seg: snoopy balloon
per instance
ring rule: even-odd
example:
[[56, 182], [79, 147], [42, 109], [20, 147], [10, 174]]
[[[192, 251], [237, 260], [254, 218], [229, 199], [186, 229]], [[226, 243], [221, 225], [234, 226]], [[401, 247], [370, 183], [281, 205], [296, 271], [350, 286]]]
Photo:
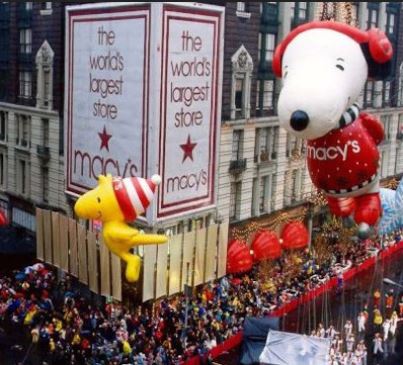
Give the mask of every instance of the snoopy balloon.
[[327, 21], [306, 23], [294, 29], [276, 48], [273, 63], [274, 73], [284, 80], [278, 103], [278, 112], [281, 125], [290, 133], [307, 141], [307, 166], [314, 185], [325, 193], [332, 214], [343, 217], [353, 216], [363, 236], [368, 234], [370, 226], [376, 225], [382, 213], [379, 195], [379, 154], [377, 146], [384, 138], [383, 124], [372, 115], [360, 113], [357, 101], [367, 79], [383, 80], [389, 75], [393, 51], [391, 44], [383, 32], [375, 28], [363, 31], [343, 23]]
[[157, 175], [152, 176], [150, 180], [136, 177], [128, 178], [123, 178], [100, 175], [98, 179], [98, 186], [81, 196], [77, 201], [74, 208], [76, 213], [80, 218], [101, 220], [103, 223], [103, 234], [104, 242], [111, 251], [127, 263], [126, 270], [126, 279], [130, 282], [134, 282], [138, 280], [141, 266], [141, 260], [139, 256], [131, 253], [130, 250], [133, 246], [165, 243], [167, 240], [166, 236], [153, 234], [142, 234], [136, 229], [128, 225], [127, 222], [133, 222], [140, 214], [144, 213], [152, 200], [157, 186], [162, 179]]

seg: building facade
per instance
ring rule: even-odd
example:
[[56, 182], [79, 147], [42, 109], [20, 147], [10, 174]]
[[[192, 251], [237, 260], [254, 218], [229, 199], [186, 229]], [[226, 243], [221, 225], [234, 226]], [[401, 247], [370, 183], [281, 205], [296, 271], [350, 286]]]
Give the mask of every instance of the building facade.
[[[221, 138], [218, 211], [221, 216], [228, 217], [233, 227], [243, 226], [246, 222], [257, 221], [262, 225], [270, 226], [275, 216], [282, 212], [298, 211], [306, 202], [313, 189], [304, 158], [304, 143], [289, 134], [280, 127], [276, 112], [276, 106], [281, 86], [281, 80], [276, 79], [272, 71], [272, 61], [275, 47], [289, 31], [298, 25], [318, 18], [324, 3], [302, 2], [287, 2], [241, 3], [226, 5], [226, 17], [230, 18], [233, 14], [239, 19], [231, 21], [241, 23], [244, 28], [256, 29], [256, 17], [260, 23], [258, 34], [250, 34], [247, 40], [241, 38], [237, 32], [232, 32], [228, 27], [225, 37], [226, 43], [235, 44], [235, 38], [238, 47], [226, 47], [223, 98], [223, 117], [221, 131]], [[400, 41], [403, 33], [400, 3], [372, 2], [352, 2], [352, 21], [363, 30], [375, 26], [385, 31], [393, 44], [395, 49], [392, 78], [387, 81], [368, 81], [359, 101], [363, 108], [370, 113], [378, 116], [385, 126], [385, 139], [380, 147], [382, 159], [381, 178], [385, 179], [394, 176], [400, 176], [403, 172], [402, 126], [403, 121], [402, 86], [402, 46]], [[242, 54], [246, 54], [247, 66], [241, 67]]]
[[[280, 128], [276, 112], [276, 106], [282, 82], [274, 76], [271, 66], [275, 47], [291, 29], [318, 16], [323, 3], [305, 2], [212, 2], [225, 7], [225, 21], [221, 133], [217, 187], [217, 208], [167, 221], [153, 229], [169, 230], [173, 234], [180, 234], [215, 223], [230, 222], [233, 228], [253, 220], [270, 227], [274, 216], [282, 212], [300, 211], [312, 189], [304, 158], [304, 143]], [[63, 212], [71, 216], [73, 201], [68, 201], [65, 191], [63, 145], [64, 39], [64, 2], [1, 2], [0, 10], [0, 206], [7, 211], [13, 223], [35, 232], [35, 207], [39, 206]], [[364, 30], [376, 25], [387, 33], [395, 47], [393, 79], [383, 82], [368, 81], [360, 101], [367, 111], [378, 116], [385, 125], [386, 137], [380, 148], [382, 157], [381, 178], [402, 175], [403, 167], [403, 16], [400, 3], [390, 2], [352, 2], [352, 17], [358, 26]]]
[[49, 2], [1, 2], [0, 7], [0, 179], [0, 205], [8, 214], [11, 222], [21, 226], [32, 232], [35, 231], [35, 206], [43, 206], [67, 212], [67, 206], [64, 192], [63, 165], [63, 124], [62, 120], [63, 102], [63, 40], [64, 4]]

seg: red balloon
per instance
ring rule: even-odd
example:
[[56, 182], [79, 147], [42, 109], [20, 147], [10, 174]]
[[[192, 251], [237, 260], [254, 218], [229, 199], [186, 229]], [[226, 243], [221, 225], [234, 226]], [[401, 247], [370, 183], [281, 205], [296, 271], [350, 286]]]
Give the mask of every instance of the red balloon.
[[308, 231], [303, 223], [298, 221], [293, 221], [286, 224], [283, 228], [281, 236], [283, 240], [283, 249], [300, 249], [304, 248], [308, 245], [309, 239], [309, 235]]
[[3, 211], [1, 209], [0, 212], [0, 226], [4, 226], [8, 225], [8, 221]]
[[250, 250], [246, 243], [235, 240], [229, 244], [227, 255], [227, 273], [232, 274], [244, 272], [248, 271], [252, 268], [253, 264], [252, 257], [250, 253]]
[[282, 251], [277, 235], [273, 231], [267, 230], [260, 230], [256, 235], [252, 244], [252, 248], [254, 252], [254, 260], [258, 261], [270, 259], [276, 259], [281, 257]]

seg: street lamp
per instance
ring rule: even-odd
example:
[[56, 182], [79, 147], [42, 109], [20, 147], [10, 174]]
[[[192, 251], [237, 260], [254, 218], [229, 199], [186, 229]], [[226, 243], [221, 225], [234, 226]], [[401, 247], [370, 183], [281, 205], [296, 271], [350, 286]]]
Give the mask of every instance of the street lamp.
[[403, 289], [403, 285], [400, 284], [388, 278], [384, 278], [383, 281], [386, 284], [395, 286], [399, 288]]

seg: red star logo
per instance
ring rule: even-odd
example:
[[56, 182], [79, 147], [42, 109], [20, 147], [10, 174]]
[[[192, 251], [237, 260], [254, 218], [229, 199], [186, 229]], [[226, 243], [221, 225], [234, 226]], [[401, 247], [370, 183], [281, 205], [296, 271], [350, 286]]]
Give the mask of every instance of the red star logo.
[[190, 158], [193, 162], [193, 150], [197, 144], [198, 143], [191, 143], [191, 138], [189, 133], [187, 140], [188, 141], [184, 144], [181, 144], [180, 147], [183, 150], [184, 154], [183, 158], [182, 163], [188, 158]]
[[103, 132], [98, 134], [101, 140], [101, 144], [100, 149], [101, 150], [105, 147], [109, 153], [109, 141], [112, 136], [106, 132], [106, 128], [104, 125]]

